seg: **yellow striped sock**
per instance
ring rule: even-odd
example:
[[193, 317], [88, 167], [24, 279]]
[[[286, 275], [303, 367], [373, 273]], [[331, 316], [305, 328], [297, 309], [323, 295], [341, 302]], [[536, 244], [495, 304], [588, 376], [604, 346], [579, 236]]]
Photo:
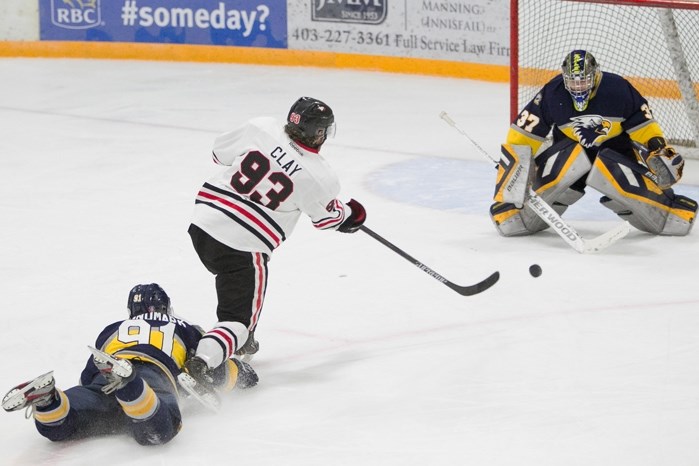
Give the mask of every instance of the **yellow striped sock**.
[[151, 387], [144, 381], [144, 389], [141, 395], [136, 399], [132, 401], [124, 401], [116, 397], [126, 415], [133, 419], [140, 420], [144, 420], [150, 418], [157, 410], [159, 406], [159, 399]]
[[56, 388], [60, 402], [59, 406], [49, 411], [42, 411], [34, 410], [34, 416], [35, 420], [42, 424], [54, 424], [63, 421], [68, 415], [70, 408], [70, 403], [68, 398], [62, 390]]

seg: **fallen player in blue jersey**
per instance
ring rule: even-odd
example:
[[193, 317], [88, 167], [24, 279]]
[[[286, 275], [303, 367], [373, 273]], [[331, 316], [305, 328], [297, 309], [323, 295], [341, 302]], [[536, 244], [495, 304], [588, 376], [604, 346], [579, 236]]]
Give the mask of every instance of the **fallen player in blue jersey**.
[[258, 377], [249, 365], [236, 359], [229, 359], [213, 371], [207, 385], [197, 387], [198, 393], [192, 391], [193, 387], [184, 383], [182, 370], [187, 359], [195, 350], [204, 332], [201, 328], [173, 315], [168, 294], [157, 284], [136, 285], [129, 293], [128, 307], [129, 319], [109, 324], [97, 337], [94, 348], [90, 347], [92, 354], [81, 375], [80, 385], [64, 390], [56, 388], [52, 371], [44, 374], [9, 391], [2, 401], [3, 408], [8, 412], [26, 408], [32, 411], [36, 427], [40, 434], [53, 441], [71, 440], [107, 434], [130, 434], [140, 445], [162, 445], [171, 440], [181, 428], [181, 416], [178, 398], [185, 391], [194, 394], [197, 399], [235, 388], [248, 388], [257, 384]]

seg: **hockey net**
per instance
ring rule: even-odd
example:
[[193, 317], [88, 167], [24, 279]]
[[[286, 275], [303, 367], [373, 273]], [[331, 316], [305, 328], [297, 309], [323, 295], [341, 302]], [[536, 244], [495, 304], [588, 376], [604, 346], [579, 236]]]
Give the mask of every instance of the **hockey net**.
[[534, 97], [539, 89], [558, 72], [566, 54], [574, 49], [586, 49], [596, 57], [602, 70], [616, 73], [628, 78], [648, 101], [656, 119], [673, 145], [681, 146], [683, 155], [699, 159], [699, 1], [639, 0], [606, 1], [602, 0], [511, 0], [511, 114], [512, 120], [524, 105]]

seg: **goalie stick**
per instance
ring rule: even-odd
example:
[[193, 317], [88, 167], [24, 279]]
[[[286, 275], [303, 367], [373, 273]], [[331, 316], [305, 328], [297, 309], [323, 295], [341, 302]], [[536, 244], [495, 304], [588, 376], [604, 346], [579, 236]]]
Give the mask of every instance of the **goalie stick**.
[[[526, 204], [545, 222], [567, 243], [579, 253], [587, 253], [600, 251], [608, 247], [615, 242], [624, 237], [630, 232], [630, 224], [625, 221], [600, 236], [590, 239], [585, 239], [572, 227], [565, 222], [556, 211], [552, 208], [529, 186]], [[440, 118], [455, 129], [464, 136], [485, 156], [497, 165], [497, 161], [464, 131], [463, 131], [445, 111], [440, 112]]]
[[410, 262], [421, 270], [463, 296], [471, 296], [483, 292], [495, 284], [499, 279], [499, 272], [495, 272], [485, 279], [473, 285], [460, 286], [448, 280], [441, 275], [418, 260], [408, 254], [384, 238], [365, 226], [361, 226], [359, 229]]

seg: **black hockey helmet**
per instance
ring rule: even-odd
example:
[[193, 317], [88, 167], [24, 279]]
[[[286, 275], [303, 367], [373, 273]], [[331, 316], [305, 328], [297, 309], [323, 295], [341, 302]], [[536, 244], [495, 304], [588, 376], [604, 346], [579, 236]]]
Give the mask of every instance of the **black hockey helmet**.
[[566, 56], [562, 65], [562, 74], [565, 87], [572, 97], [574, 106], [577, 111], [583, 111], [588, 107], [589, 100], [593, 98], [601, 79], [601, 72], [598, 64], [595, 58], [590, 52], [583, 50], [573, 50]]
[[159, 312], [171, 314], [170, 298], [159, 284], [151, 283], [153, 284], [140, 284], [133, 287], [129, 294], [127, 305], [130, 318], [150, 312]]
[[323, 144], [328, 137], [334, 136], [335, 130], [334, 115], [332, 110], [328, 105], [321, 101], [310, 97], [301, 97], [292, 106], [289, 112], [285, 129], [286, 133], [294, 140], [310, 148], [317, 149]]

